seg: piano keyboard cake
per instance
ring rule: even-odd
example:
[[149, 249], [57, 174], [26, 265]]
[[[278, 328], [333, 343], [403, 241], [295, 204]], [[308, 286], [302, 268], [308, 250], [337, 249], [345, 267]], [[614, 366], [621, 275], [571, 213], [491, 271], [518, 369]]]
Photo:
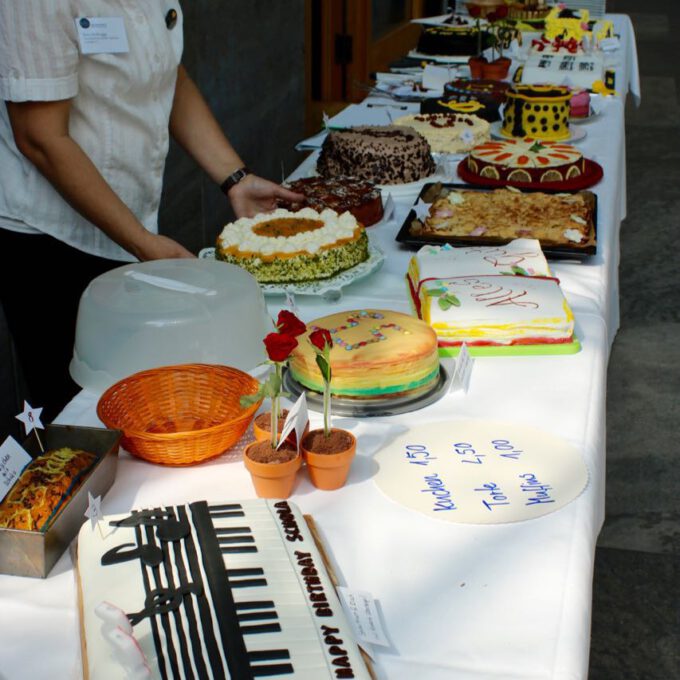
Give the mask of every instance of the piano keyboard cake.
[[78, 542], [78, 568], [85, 675], [89, 680], [139, 678], [249, 679], [258, 677], [315, 680], [369, 677], [316, 545], [299, 509], [285, 501], [250, 500], [220, 504], [202, 502], [137, 511], [105, 518], [104, 532], [94, 531], [88, 523], [81, 529]]

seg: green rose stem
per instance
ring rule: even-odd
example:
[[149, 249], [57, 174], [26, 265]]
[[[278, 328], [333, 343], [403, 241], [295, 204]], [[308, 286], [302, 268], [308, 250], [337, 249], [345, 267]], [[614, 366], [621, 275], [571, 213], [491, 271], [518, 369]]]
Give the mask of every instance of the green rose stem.
[[331, 397], [330, 388], [330, 381], [325, 381], [324, 384], [323, 400], [324, 418], [324, 436], [329, 438], [330, 432], [330, 395]]
[[[272, 397], [271, 424], [271, 445], [272, 449], [276, 449], [278, 442], [278, 430], [279, 408], [280, 393], [278, 393]], [[276, 361], [275, 366], [276, 381], [279, 386], [282, 380], [282, 364]]]

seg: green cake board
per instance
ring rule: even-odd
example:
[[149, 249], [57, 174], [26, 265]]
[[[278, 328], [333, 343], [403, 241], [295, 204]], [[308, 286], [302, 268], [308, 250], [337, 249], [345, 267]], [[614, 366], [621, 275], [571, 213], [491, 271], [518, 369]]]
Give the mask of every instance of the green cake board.
[[[469, 354], [474, 357], [507, 356], [528, 356], [551, 355], [560, 355], [575, 354], [581, 350], [581, 345], [579, 340], [575, 337], [572, 342], [568, 343], [541, 344], [531, 345], [487, 346], [467, 346]], [[459, 345], [454, 347], [439, 347], [439, 357], [456, 357], [459, 353], [460, 349]]]

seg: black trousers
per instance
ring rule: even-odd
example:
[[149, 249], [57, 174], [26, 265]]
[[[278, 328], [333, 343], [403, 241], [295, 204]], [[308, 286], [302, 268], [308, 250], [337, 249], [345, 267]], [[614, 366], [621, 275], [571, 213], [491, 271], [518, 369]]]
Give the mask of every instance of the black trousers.
[[80, 389], [70, 377], [68, 369], [73, 350], [78, 307], [81, 296], [90, 281], [103, 273], [124, 263], [86, 254], [47, 235], [27, 234], [0, 229], [0, 299], [29, 391], [29, 401], [34, 408], [43, 407], [42, 423], [51, 422]]

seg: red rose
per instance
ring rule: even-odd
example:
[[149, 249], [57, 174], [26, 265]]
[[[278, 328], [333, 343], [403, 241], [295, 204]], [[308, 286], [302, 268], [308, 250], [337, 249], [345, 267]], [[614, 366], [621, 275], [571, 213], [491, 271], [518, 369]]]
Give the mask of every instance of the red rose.
[[309, 337], [310, 342], [317, 348], [322, 352], [327, 344], [329, 349], [333, 348], [333, 344], [330, 332], [326, 329], [320, 328], [311, 333]]
[[291, 336], [296, 337], [302, 334], [306, 331], [306, 325], [292, 313], [286, 310], [281, 310], [278, 316], [276, 325], [277, 329], [280, 333], [287, 334]]
[[275, 362], [283, 362], [288, 358], [292, 351], [298, 344], [297, 340], [293, 336], [283, 333], [270, 333], [263, 340], [269, 359]]
[[491, 11], [493, 12], [488, 13], [486, 17], [487, 21], [491, 23], [495, 22], [499, 17], [496, 11]]
[[468, 5], [468, 12], [471, 17], [476, 18], [480, 17], [481, 15], [481, 7], [474, 5]]
[[495, 10], [496, 18], [499, 19], [505, 18], [508, 14], [508, 6], [506, 5], [501, 5]]

